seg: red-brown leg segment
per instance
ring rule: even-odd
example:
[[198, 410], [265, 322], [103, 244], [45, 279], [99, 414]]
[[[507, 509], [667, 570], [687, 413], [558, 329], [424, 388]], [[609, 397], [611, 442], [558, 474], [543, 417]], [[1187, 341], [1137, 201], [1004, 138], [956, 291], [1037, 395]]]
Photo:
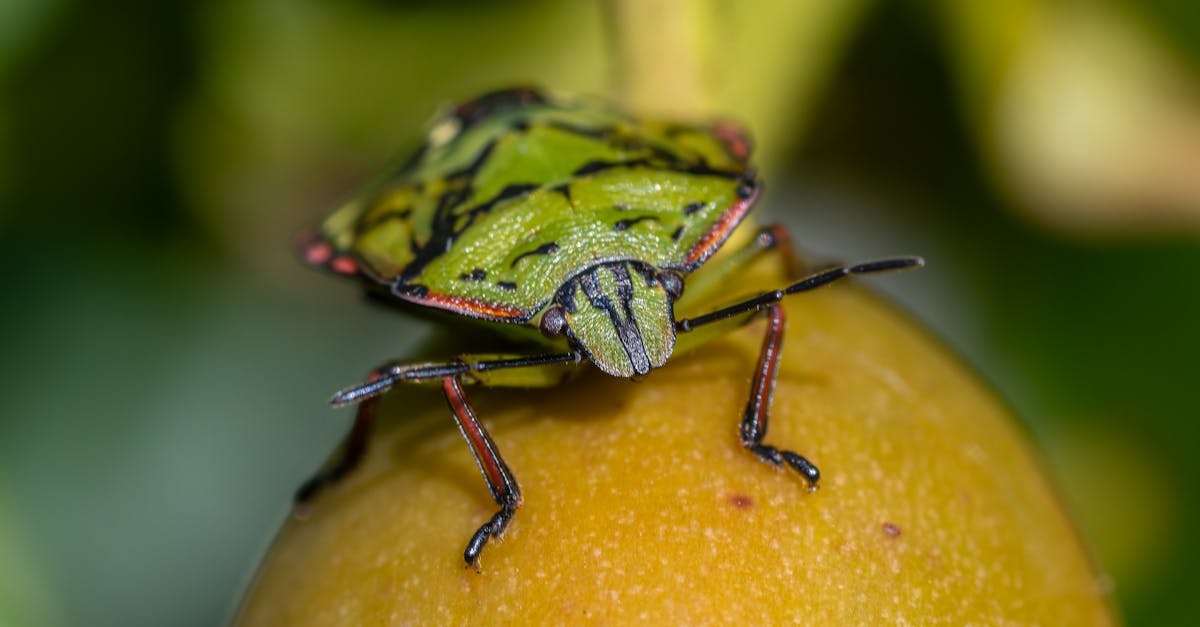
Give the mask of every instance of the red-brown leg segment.
[[[509, 369], [552, 367], [579, 363], [583, 356], [575, 351], [562, 353], [526, 356], [473, 358], [468, 356], [443, 362], [425, 363], [388, 362], [370, 372], [363, 383], [339, 391], [330, 401], [335, 406], [359, 403], [354, 424], [335, 462], [305, 482], [295, 493], [295, 513], [300, 516], [306, 513], [310, 504], [322, 490], [333, 485], [357, 467], [366, 453], [380, 396], [399, 383], [416, 383], [453, 377], [457, 383], [458, 376], [482, 378], [498, 371]], [[494, 472], [488, 481], [502, 482], [502, 478]]]
[[803, 265], [795, 249], [790, 233], [786, 227], [780, 224], [774, 224], [764, 228], [760, 237], [769, 237], [769, 242], [764, 248], [772, 248], [778, 251], [783, 263], [787, 278], [792, 280], [800, 276], [803, 269]]
[[[366, 454], [379, 402], [379, 395], [369, 395], [359, 402], [353, 425], [347, 436], [335, 462], [327, 468], [322, 470], [301, 485], [295, 494], [293, 513], [300, 518], [307, 514], [313, 500], [322, 490], [335, 484], [352, 471], [359, 465]], [[396, 366], [396, 362], [389, 362], [374, 369], [366, 376], [367, 385], [375, 384], [385, 378]]]
[[353, 425], [335, 462], [306, 481], [296, 492], [294, 498], [294, 513], [298, 516], [305, 516], [312, 501], [321, 490], [337, 482], [358, 466], [366, 453], [379, 401], [378, 397], [369, 399], [359, 404]]
[[443, 389], [454, 418], [469, 446], [495, 502], [502, 508], [473, 534], [464, 552], [464, 560], [470, 565], [476, 565], [480, 554], [489, 539], [498, 537], [502, 534], [521, 503], [520, 489], [515, 478], [500, 455], [489, 434], [476, 418], [474, 411], [464, 395], [456, 375], [443, 378]]
[[[844, 266], [838, 266], [815, 272], [782, 289], [766, 292], [742, 301], [696, 317], [676, 320], [676, 332], [686, 333], [704, 325], [715, 323], [737, 316], [750, 315], [765, 310], [768, 318], [767, 330], [740, 429], [742, 443], [764, 461], [776, 466], [787, 465], [801, 474], [808, 481], [811, 490], [816, 488], [820, 475], [817, 467], [800, 455], [764, 444], [782, 344], [785, 319], [784, 309], [778, 304], [787, 296], [816, 289], [853, 275], [877, 273], [921, 267], [925, 263], [920, 257], [898, 257]], [[786, 231], [778, 227], [770, 227], [759, 232], [759, 245], [762, 249], [791, 246]]]
[[762, 443], [767, 433], [769, 415], [781, 352], [785, 321], [784, 309], [777, 303], [766, 307], [768, 323], [758, 363], [751, 386], [750, 395], [739, 430], [743, 445], [764, 461], [777, 467], [785, 464], [800, 473], [807, 481], [811, 490], [815, 490], [820, 477], [818, 468], [802, 456], [790, 451], [784, 450]]

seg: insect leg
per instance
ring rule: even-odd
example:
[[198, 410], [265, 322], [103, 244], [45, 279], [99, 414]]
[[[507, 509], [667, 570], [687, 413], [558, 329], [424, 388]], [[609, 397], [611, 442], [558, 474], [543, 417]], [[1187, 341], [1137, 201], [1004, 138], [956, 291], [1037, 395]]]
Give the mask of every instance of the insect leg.
[[820, 477], [818, 468], [801, 455], [765, 444], [770, 409], [781, 351], [786, 315], [779, 302], [788, 295], [811, 290], [854, 274], [865, 274], [921, 267], [924, 262], [918, 257], [901, 257], [846, 266], [840, 266], [813, 273], [783, 289], [767, 292], [694, 318], [686, 318], [676, 321], [676, 329], [681, 333], [691, 332], [706, 325], [723, 326], [718, 323], [742, 316], [749, 317], [765, 309], [768, 320], [767, 329], [739, 430], [743, 445], [765, 462], [778, 466], [786, 465], [801, 474], [809, 484], [810, 489], [815, 489]]
[[294, 513], [302, 517], [320, 491], [336, 483], [356, 468], [366, 454], [380, 396], [397, 383], [423, 383], [438, 382], [449, 376], [460, 382], [505, 387], [547, 387], [559, 384], [583, 358], [576, 352], [559, 354], [524, 356], [468, 355], [447, 362], [414, 364], [395, 361], [384, 364], [372, 371], [361, 384], [339, 391], [330, 402], [336, 406], [359, 403], [355, 421], [335, 461], [301, 485], [294, 497]]
[[789, 280], [799, 277], [801, 265], [792, 245], [790, 234], [784, 226], [778, 224], [764, 227], [757, 232], [753, 239], [727, 256], [709, 262], [688, 276], [684, 294], [676, 303], [676, 311], [688, 311], [703, 303], [708, 297], [729, 285], [732, 277], [736, 276], [767, 253], [774, 252], [778, 257]]
[[[556, 366], [571, 366], [579, 363], [583, 357], [577, 350], [563, 353], [527, 356], [509, 356], [481, 355], [465, 356], [445, 362], [416, 364], [397, 362], [386, 364], [372, 373], [365, 382], [339, 391], [331, 398], [330, 403], [338, 407], [362, 401], [379, 396], [398, 383], [419, 383], [439, 380], [448, 376], [463, 377], [468, 383], [481, 383], [485, 385], [507, 385], [515, 387], [540, 387], [557, 384], [556, 375], [561, 379], [562, 374]], [[500, 371], [527, 369], [534, 375], [515, 380], [501, 375]]]
[[521, 495], [518, 483], [501, 456], [487, 431], [478, 421], [473, 409], [464, 395], [457, 376], [447, 376], [442, 379], [443, 389], [454, 418], [469, 446], [494, 500], [501, 508], [490, 520], [482, 525], [471, 537], [464, 552], [464, 559], [468, 565], [477, 566], [479, 556], [489, 539], [499, 537], [504, 531], [521, 503]]
[[[326, 469], [320, 471], [301, 485], [294, 495], [294, 514], [301, 517], [307, 514], [309, 506], [317, 494], [324, 488], [335, 483], [357, 467], [366, 453], [379, 401], [378, 397], [367, 399], [358, 406], [352, 428], [348, 434], [335, 462]], [[367, 378], [368, 382], [384, 375], [386, 366], [373, 370]]]
[[780, 223], [766, 227], [771, 234], [774, 249], [780, 252], [788, 280], [794, 280], [801, 276], [804, 266], [796, 250], [789, 230]]
[[787, 295], [809, 291], [855, 274], [868, 274], [922, 267], [925, 262], [919, 257], [898, 257], [844, 266], [837, 266], [811, 274], [784, 288], [768, 292], [694, 318], [687, 318], [676, 321], [676, 329], [680, 332], [687, 332], [697, 327], [716, 322], [735, 316], [760, 310], [780, 301]]
[[820, 477], [818, 468], [802, 456], [791, 451], [779, 449], [763, 442], [767, 432], [770, 408], [777, 375], [777, 370], [781, 352], [785, 321], [784, 309], [777, 303], [768, 306], [766, 310], [768, 321], [767, 328], [739, 431], [743, 445], [765, 462], [779, 467], [785, 464], [800, 473], [807, 481], [811, 490], [815, 490]]

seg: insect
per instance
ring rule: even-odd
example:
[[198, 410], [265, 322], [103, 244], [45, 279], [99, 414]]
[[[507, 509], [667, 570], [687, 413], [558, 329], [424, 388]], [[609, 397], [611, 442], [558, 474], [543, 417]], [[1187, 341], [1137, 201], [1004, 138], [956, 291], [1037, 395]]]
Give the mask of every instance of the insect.
[[782, 289], [754, 295], [715, 310], [693, 311], [703, 297], [723, 291], [746, 265], [768, 253], [791, 259], [789, 237], [780, 226], [763, 228], [743, 246], [707, 265], [751, 210], [762, 186], [749, 164], [750, 144], [744, 133], [730, 122], [694, 125], [640, 119], [598, 104], [523, 87], [493, 92], [448, 110], [430, 124], [423, 147], [397, 171], [388, 173], [329, 216], [302, 244], [307, 263], [360, 280], [370, 292], [423, 313], [438, 310], [512, 334], [537, 348], [525, 354], [465, 355], [440, 363], [391, 362], [376, 368], [363, 383], [338, 391], [330, 401], [336, 406], [358, 404], [356, 419], [340, 456], [297, 491], [297, 505], [306, 507], [318, 493], [352, 470], [365, 454], [379, 396], [400, 383], [438, 382], [499, 510], [468, 539], [463, 559], [475, 566], [487, 542], [505, 532], [522, 500], [519, 484], [463, 392], [463, 385], [536, 387], [556, 385], [587, 362], [613, 377], [638, 378], [664, 365], [674, 353], [690, 349], [762, 311], [769, 322], [739, 429], [742, 445], [766, 463], [796, 471], [813, 490], [821, 477], [818, 468], [802, 455], [764, 443], [785, 321], [781, 299], [849, 276], [922, 266], [920, 257], [902, 257], [826, 269], [798, 278]]

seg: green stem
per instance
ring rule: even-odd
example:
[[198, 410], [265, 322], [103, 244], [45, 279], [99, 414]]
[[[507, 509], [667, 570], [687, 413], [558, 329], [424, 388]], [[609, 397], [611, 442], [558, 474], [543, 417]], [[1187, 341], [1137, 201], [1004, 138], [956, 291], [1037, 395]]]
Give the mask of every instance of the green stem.
[[712, 98], [705, 81], [708, 62], [705, 43], [711, 40], [708, 32], [711, 0], [609, 0], [609, 7], [615, 59], [614, 79], [617, 95], [625, 105], [635, 110], [678, 117], [699, 117], [709, 112]]

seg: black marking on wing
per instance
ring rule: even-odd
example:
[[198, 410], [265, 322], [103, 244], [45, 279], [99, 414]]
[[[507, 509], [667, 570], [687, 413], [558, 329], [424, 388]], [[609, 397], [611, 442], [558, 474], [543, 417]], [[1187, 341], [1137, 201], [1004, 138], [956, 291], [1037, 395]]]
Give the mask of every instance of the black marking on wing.
[[[441, 197], [433, 217], [433, 231], [429, 239], [416, 250], [415, 258], [406, 266], [399, 280], [407, 281], [417, 276], [432, 262], [442, 255], [449, 251], [455, 239], [481, 215], [490, 211], [501, 202], [527, 193], [540, 187], [534, 183], [509, 184], [490, 199], [470, 209], [463, 214], [455, 214], [452, 210], [463, 203], [473, 190], [468, 186], [449, 191]], [[456, 224], [462, 217], [466, 217], [461, 224]]]
[[483, 120], [506, 111], [538, 105], [548, 104], [546, 97], [538, 91], [530, 87], [516, 87], [491, 92], [461, 104], [455, 108], [453, 114], [460, 122], [464, 130]]
[[443, 210], [447, 212], [463, 203], [473, 194], [474, 190], [468, 183], [464, 185], [447, 190], [439, 199], [439, 210]]
[[[395, 280], [396, 285], [403, 285], [420, 275], [429, 264], [450, 250], [458, 236], [482, 215], [494, 209], [499, 203], [539, 189], [541, 184], [529, 183], [509, 184], [493, 198], [464, 211], [458, 210], [474, 193], [473, 180], [495, 150], [503, 134], [485, 145], [470, 163], [444, 177], [448, 190], [439, 198], [430, 221], [430, 235], [424, 242], [410, 241], [414, 257]], [[666, 149], [617, 132], [621, 123], [598, 128], [581, 127], [552, 121], [546, 124], [574, 134], [595, 138], [616, 145], [625, 144], [642, 153], [640, 157], [614, 161], [595, 160], [584, 164], [574, 171], [573, 176], [580, 177], [615, 168], [631, 169], [645, 167], [694, 175], [702, 175], [741, 180], [738, 193], [743, 199], [754, 193], [754, 175], [741, 168], [730, 170], [714, 168], [704, 159], [673, 153]], [[459, 106], [452, 113], [462, 125], [459, 132], [491, 116], [515, 109], [554, 105], [552, 101], [536, 90], [525, 86], [491, 93]], [[532, 123], [527, 117], [518, 117], [509, 126], [509, 131], [525, 131]], [[569, 186], [554, 189], [571, 202]], [[620, 230], [627, 228], [637, 221], [621, 221], [613, 226]], [[403, 219], [399, 215], [383, 214], [378, 220]]]
[[394, 283], [391, 288], [392, 292], [398, 296], [406, 296], [413, 297], [417, 299], [423, 299], [428, 295], [429, 291], [427, 286], [419, 284], [404, 284]]
[[401, 221], [409, 219], [412, 215], [412, 211], [411, 207], [405, 207], [401, 209], [386, 211], [375, 215], [368, 219], [361, 220], [355, 227], [356, 236], [361, 235], [387, 222], [397, 220]]
[[448, 181], [463, 179], [474, 176], [490, 156], [497, 146], [499, 139], [493, 139], [476, 155], [475, 159], [464, 167], [446, 174], [445, 177]]
[[678, 242], [681, 238], [684, 232], [684, 226], [680, 225], [672, 232], [671, 237], [673, 241]]
[[572, 175], [578, 177], [584, 176], [610, 169], [621, 167], [629, 167], [649, 165], [649, 159], [634, 159], [636, 160], [618, 161], [592, 160], [586, 163], [575, 170]]
[[568, 122], [559, 120], [555, 120], [545, 123], [546, 127], [563, 131], [572, 134], [599, 140], [606, 140], [611, 137], [613, 131], [612, 127], [591, 127], [577, 126]]
[[440, 196], [431, 221], [431, 235], [425, 243], [417, 245], [413, 239], [412, 243], [414, 258], [404, 269], [402, 273], [396, 280], [397, 285], [404, 284], [421, 273], [428, 264], [450, 250], [456, 236], [454, 208], [463, 203], [473, 192], [470, 180], [486, 161], [499, 141], [493, 140], [486, 145], [469, 165], [446, 176], [450, 188]]
[[652, 156], [657, 160], [666, 163], [684, 163], [688, 161], [686, 157], [672, 152], [656, 145], [648, 145], [644, 147], [650, 151]]
[[414, 170], [424, 158], [429, 149], [429, 143], [424, 141], [417, 149], [400, 167], [396, 173], [396, 177], [400, 178]]
[[640, 222], [650, 220], [656, 221], [660, 219], [658, 215], [646, 215], [634, 218], [620, 220], [614, 223], [613, 226], [614, 230], [623, 231]]
[[570, 183], [564, 183], [550, 188], [548, 190], [562, 195], [568, 204], [573, 206], [573, 202], [570, 190]]
[[451, 211], [471, 189], [467, 188], [459, 190], [452, 190], [442, 195], [432, 217], [432, 232], [429, 239], [423, 244], [417, 246], [414, 251], [414, 258], [404, 269], [401, 275], [397, 279], [397, 283], [405, 283], [420, 274], [426, 266], [449, 250], [452, 245], [456, 235], [454, 224], [455, 217]]
[[[573, 172], [573, 176], [581, 177], [611, 169], [620, 168], [632, 169], [638, 167], [649, 167], [656, 169], [700, 176], [713, 176], [728, 179], [742, 179], [747, 195], [742, 198], [747, 198], [753, 191], [754, 179], [742, 170], [726, 170], [711, 167], [708, 163], [702, 160], [696, 163], [686, 163], [674, 159], [661, 162], [645, 158], [616, 161], [595, 160], [585, 163]], [[743, 189], [739, 188], [738, 193], [742, 193]]]
[[486, 280], [487, 276], [486, 270], [479, 268], [475, 268], [469, 273], [460, 274], [459, 279], [467, 281], [477, 281], [475, 282]]
[[701, 201], [693, 201], [685, 206], [683, 209], [683, 213], [688, 216], [690, 216], [702, 210], [707, 206], [705, 202]]
[[[470, 196], [473, 190], [469, 183], [464, 182], [460, 185], [454, 186], [440, 196], [431, 221], [432, 232], [429, 239], [418, 247], [414, 258], [405, 268], [400, 280], [405, 282], [419, 274], [428, 264], [448, 251], [452, 245], [456, 234], [454, 227], [455, 217], [452, 210]], [[496, 142], [492, 143], [481, 152], [485, 155], [490, 152]], [[456, 175], [464, 179], [469, 173]], [[476, 165], [482, 164], [482, 160], [476, 159]]]
[[556, 242], [551, 242], [542, 245], [533, 250], [521, 254], [514, 258], [509, 267], [514, 269], [518, 262], [527, 257], [535, 255], [544, 255], [556, 253], [559, 249], [559, 247]]
[[474, 221], [475, 217], [482, 214], [490, 212], [498, 204], [502, 202], [525, 194], [539, 188], [541, 184], [533, 183], [514, 183], [506, 186], [492, 198], [469, 209], [465, 214], [468, 218], [468, 222], [464, 228]]
[[694, 132], [696, 129], [687, 125], [676, 123], [669, 123], [664, 130], [664, 134], [669, 138], [673, 139], [683, 134]]
[[747, 199], [754, 195], [755, 191], [759, 184], [751, 172], [740, 176], [739, 186], [736, 191], [737, 196], [743, 200]]
[[515, 282], [506, 282], [502, 281], [500, 282], [496, 282], [495, 284], [497, 287], [506, 291], [515, 291], [518, 287]]

